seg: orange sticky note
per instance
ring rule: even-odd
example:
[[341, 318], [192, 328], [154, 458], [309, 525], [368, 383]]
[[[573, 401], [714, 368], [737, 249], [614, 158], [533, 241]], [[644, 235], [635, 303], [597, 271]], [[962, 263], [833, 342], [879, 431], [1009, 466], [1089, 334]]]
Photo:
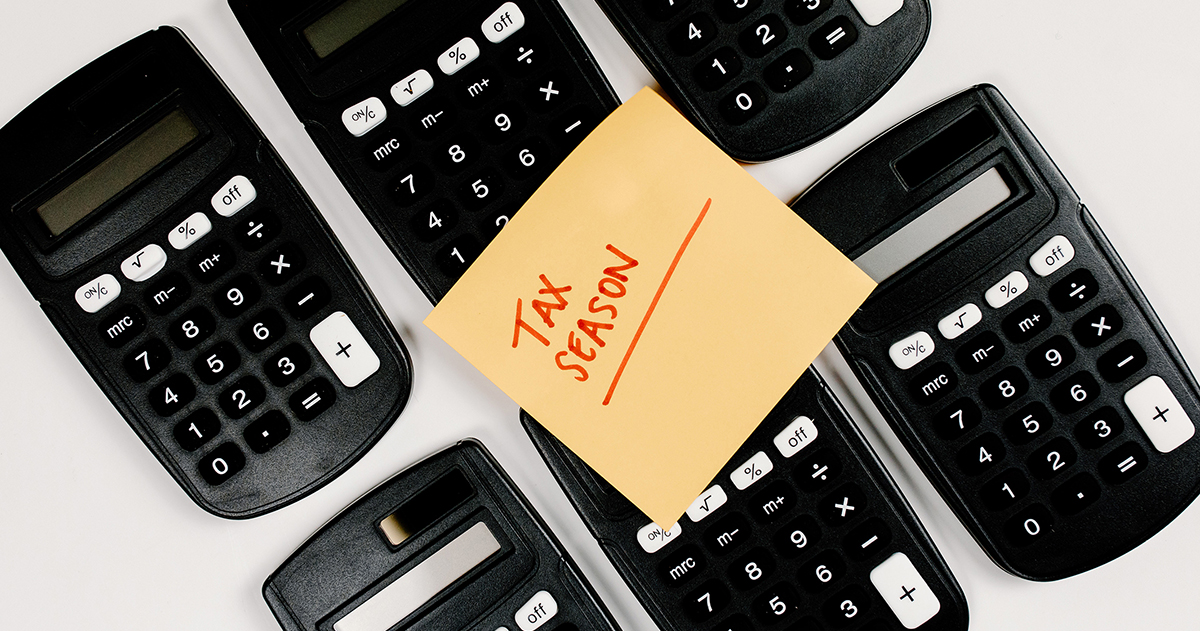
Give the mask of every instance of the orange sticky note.
[[429, 326], [657, 523], [667, 528], [676, 521], [873, 289], [875, 283], [706, 138], [655, 92], [645, 88], [607, 118], [548, 178], [424, 321]]

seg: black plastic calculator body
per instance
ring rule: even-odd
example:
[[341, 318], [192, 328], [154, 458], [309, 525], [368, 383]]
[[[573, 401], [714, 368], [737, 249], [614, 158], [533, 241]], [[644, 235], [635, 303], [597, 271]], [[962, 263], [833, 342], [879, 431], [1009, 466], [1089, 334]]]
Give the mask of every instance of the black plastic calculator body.
[[1145, 541], [1186, 508], [1200, 490], [1200, 449], [1192, 419], [1200, 418], [1197, 383], [1151, 307], [1090, 213], [1026, 126], [994, 87], [981, 85], [941, 102], [876, 138], [829, 173], [793, 203], [793, 209], [881, 284], [835, 339], [851, 367], [908, 449], [987, 553], [1003, 568], [1026, 579], [1049, 580], [1073, 575], [1109, 561]]
[[528, 415], [522, 413], [522, 421], [551, 469], [603, 549], [658, 625], [665, 630], [744, 631], [767, 628], [795, 630], [848, 629], [875, 631], [907, 629], [964, 631], [968, 625], [967, 605], [961, 589], [911, 509], [863, 437], [815, 369], [807, 370], [677, 523], [664, 532]]
[[618, 104], [614, 93], [555, 0], [372, 0], [368, 2], [267, 0], [229, 0], [234, 12], [270, 73], [318, 147], [377, 231], [432, 302], [439, 300], [560, 161]]
[[930, 27], [929, 0], [597, 0], [611, 20], [676, 103], [721, 149], [742, 162], [763, 162], [800, 150], [841, 128], [882, 97], [905, 72], [924, 46]]
[[602, 631], [618, 631], [615, 622], [568, 554], [487, 450], [475, 440], [465, 440], [403, 471], [365, 495], [321, 528], [266, 580], [262, 594], [282, 627], [288, 631], [387, 631], [400, 628], [416, 631]]
[[114, 49], [57, 85], [0, 129], [0, 163], [7, 174], [0, 186], [0, 247], [63, 338], [144, 443], [196, 503], [221, 517], [246, 518], [277, 508], [320, 488], [363, 455], [385, 432], [406, 404], [412, 377], [407, 351], [323, 219], [253, 122], [180, 31], [163, 26]]

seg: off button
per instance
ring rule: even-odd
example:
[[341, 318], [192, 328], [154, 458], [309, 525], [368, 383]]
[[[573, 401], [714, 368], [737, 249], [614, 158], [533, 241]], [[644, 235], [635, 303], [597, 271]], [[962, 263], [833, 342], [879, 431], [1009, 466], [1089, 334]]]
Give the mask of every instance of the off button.
[[525, 19], [519, 7], [513, 2], [505, 2], [497, 10], [482, 23], [481, 30], [490, 43], [500, 43], [524, 26]]
[[523, 606], [515, 613], [514, 620], [521, 631], [533, 631], [540, 627], [556, 615], [558, 611], [558, 604], [549, 592], [542, 590], [537, 593]]

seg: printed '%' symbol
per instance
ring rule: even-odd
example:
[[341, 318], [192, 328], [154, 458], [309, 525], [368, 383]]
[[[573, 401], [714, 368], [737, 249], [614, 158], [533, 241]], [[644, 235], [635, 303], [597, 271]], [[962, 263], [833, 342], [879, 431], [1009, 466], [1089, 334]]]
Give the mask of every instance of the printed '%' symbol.
[[528, 64], [532, 64], [533, 60], [530, 58], [534, 51], [532, 48], [528, 49], [524, 47], [519, 47], [518, 52], [522, 53], [516, 58], [518, 63], [523, 61]]

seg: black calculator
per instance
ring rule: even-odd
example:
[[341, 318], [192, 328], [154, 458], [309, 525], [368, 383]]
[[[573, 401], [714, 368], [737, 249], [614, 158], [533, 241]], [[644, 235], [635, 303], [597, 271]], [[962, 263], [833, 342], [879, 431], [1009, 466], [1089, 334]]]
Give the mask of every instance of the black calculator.
[[483, 445], [470, 438], [432, 456], [384, 482], [324, 525], [266, 580], [262, 594], [282, 627], [288, 631], [537, 631], [618, 631], [616, 623], [563, 547]]
[[555, 0], [229, 0], [235, 14], [280, 89], [331, 166], [381, 236], [431, 301], [437, 302], [565, 156], [618, 104], [614, 93]]
[[1053, 580], [1086, 571], [1129, 551], [1169, 523], [1200, 493], [1200, 450], [1192, 417], [1200, 418], [1196, 381], [1138, 286], [1086, 207], [1019, 117], [995, 88], [984, 84], [947, 99], [880, 136], [841, 163], [792, 204], [795, 211], [881, 284], [835, 339], [854, 372], [927, 475], [993, 560], [1011, 573], [1034, 580]]
[[930, 8], [927, 0], [596, 0], [675, 102], [720, 148], [741, 162], [763, 162], [800, 150], [841, 128], [878, 100], [897, 82], [923, 48], [930, 28]]
[[49, 319], [131, 427], [189, 496], [204, 509], [226, 518], [249, 518], [293, 502], [333, 479], [365, 453], [394, 421], [408, 400], [412, 368], [404, 346], [326, 223], [256, 126], [180, 30], [164, 26], [133, 39], [75, 73], [34, 102], [0, 130], [0, 165], [7, 175], [0, 183], [0, 247]]
[[961, 588], [883, 466], [819, 374], [811, 368], [802, 375], [706, 489], [668, 531], [655, 524], [526, 413], [521, 420], [549, 466], [609, 558], [659, 626], [667, 631], [749, 631], [756, 629], [819, 631], [824, 629], [966, 631], [969, 611]]

